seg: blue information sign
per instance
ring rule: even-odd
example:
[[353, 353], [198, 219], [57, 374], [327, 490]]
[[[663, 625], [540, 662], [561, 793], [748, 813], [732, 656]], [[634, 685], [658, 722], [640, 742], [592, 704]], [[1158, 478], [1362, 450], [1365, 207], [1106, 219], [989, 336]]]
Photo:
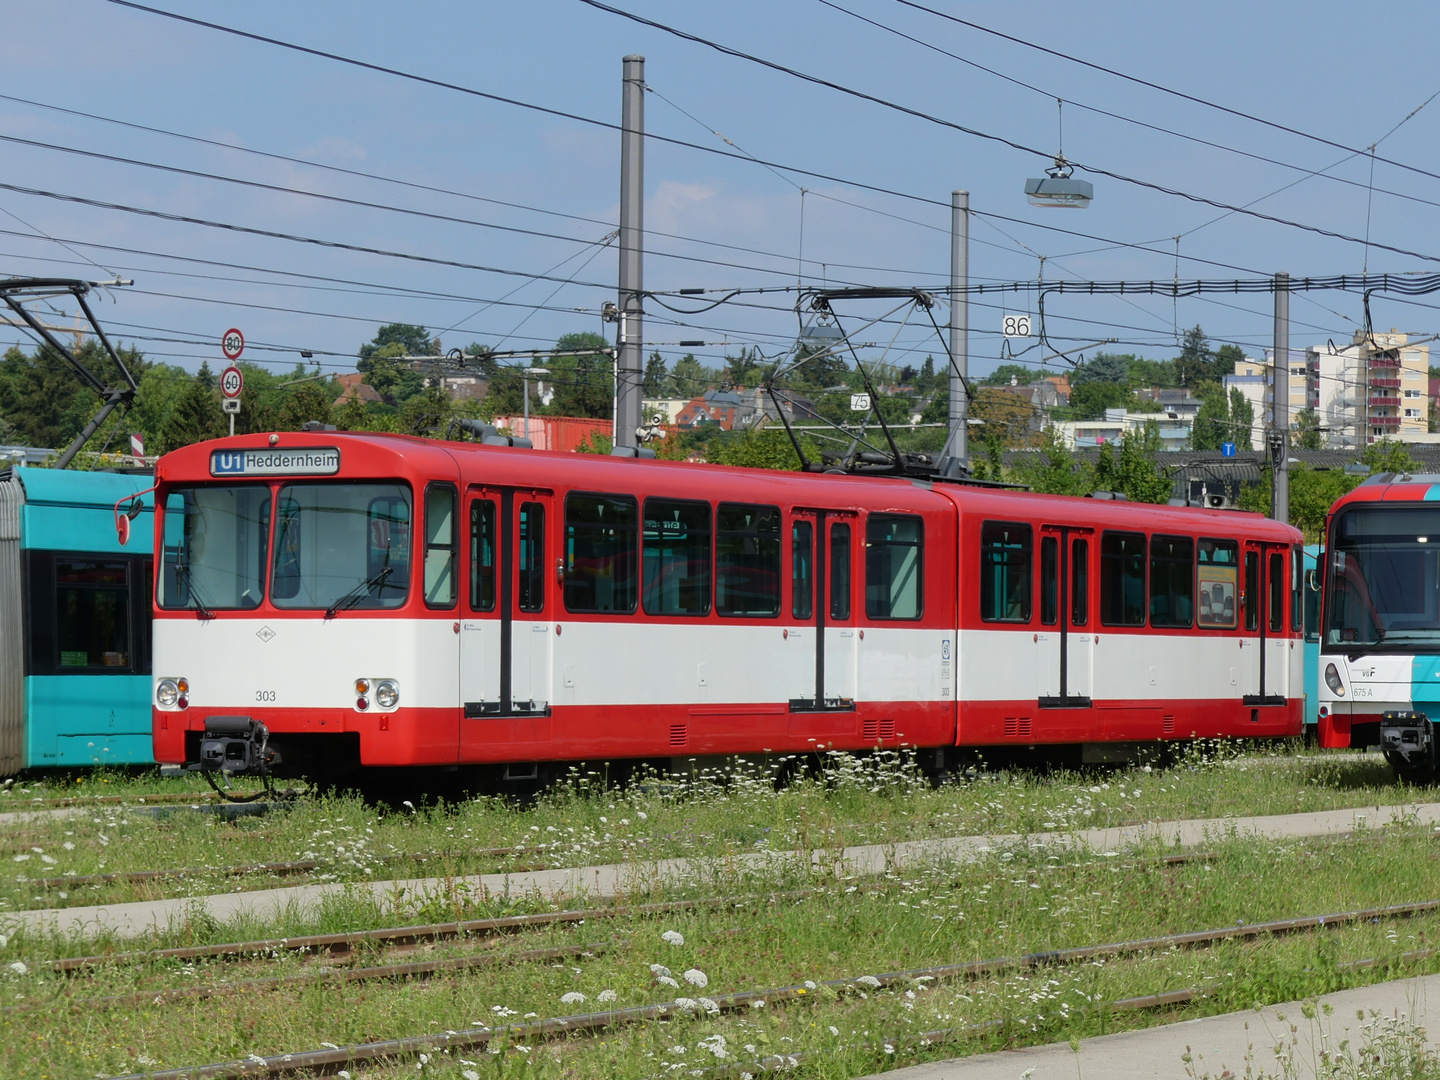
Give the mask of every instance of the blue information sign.
[[1221, 448], [1222, 457], [1234, 457], [1236, 454], [1236, 444], [1233, 442], [1223, 442]]

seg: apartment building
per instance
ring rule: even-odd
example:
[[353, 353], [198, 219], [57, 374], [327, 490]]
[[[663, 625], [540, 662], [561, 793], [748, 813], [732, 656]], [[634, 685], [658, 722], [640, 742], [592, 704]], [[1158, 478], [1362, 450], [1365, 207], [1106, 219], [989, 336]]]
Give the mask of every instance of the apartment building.
[[1314, 346], [1307, 351], [1308, 382], [1307, 398], [1319, 417], [1326, 447], [1336, 449], [1359, 449], [1386, 437], [1402, 441], [1427, 441], [1430, 404], [1428, 392], [1429, 348], [1425, 343], [1411, 344], [1407, 335], [1394, 330], [1369, 336], [1357, 331], [1351, 344], [1341, 349]]

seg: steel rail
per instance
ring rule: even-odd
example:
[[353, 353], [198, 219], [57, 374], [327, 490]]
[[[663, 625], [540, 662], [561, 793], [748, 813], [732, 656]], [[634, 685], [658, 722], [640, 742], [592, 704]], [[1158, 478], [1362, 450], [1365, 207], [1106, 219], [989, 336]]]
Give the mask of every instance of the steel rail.
[[738, 897], [732, 896], [631, 905], [608, 905], [604, 907], [347, 932], [280, 938], [56, 959], [46, 962], [56, 973], [74, 973], [114, 964], [134, 964], [162, 960], [184, 960], [221, 958], [282, 952], [328, 952], [332, 955], [346, 955], [367, 944], [394, 947], [479, 935], [486, 935], [551, 925], [636, 915], [640, 916], [717, 907], [731, 904], [802, 899], [820, 890], [804, 889], [794, 891]]
[[[754, 1002], [781, 1003], [812, 997], [820, 986], [837, 993], [864, 988], [879, 988], [918, 981], [947, 981], [1109, 957], [1322, 929], [1326, 927], [1408, 916], [1440, 910], [1440, 899], [1296, 918], [1068, 949], [828, 980], [813, 986], [795, 985], [708, 996], [721, 1013], [751, 1007]], [[510, 1041], [602, 1031], [614, 1027], [691, 1013], [699, 1006], [687, 998], [669, 1002], [625, 1007], [605, 1012], [569, 1015], [525, 1023], [368, 1042], [341, 1047], [297, 1052], [115, 1077], [110, 1080], [200, 1080], [330, 1071], [353, 1064], [409, 1057], [430, 1052], [479, 1048], [497, 1040]], [[1151, 1001], [1153, 1006], [1188, 1002], [1201, 991], [1183, 989], [1125, 1001]]]
[[222, 982], [175, 989], [162, 989], [96, 997], [78, 997], [67, 995], [48, 1001], [0, 1008], [0, 1016], [54, 1009], [57, 1005], [89, 1009], [161, 1005], [180, 1000], [199, 1000], [242, 993], [256, 993], [320, 983], [349, 983], [420, 978], [487, 967], [560, 959], [602, 953], [612, 947], [609, 943], [590, 943], [506, 952], [493, 952], [429, 961], [361, 967], [328, 967], [322, 970], [291, 975]]

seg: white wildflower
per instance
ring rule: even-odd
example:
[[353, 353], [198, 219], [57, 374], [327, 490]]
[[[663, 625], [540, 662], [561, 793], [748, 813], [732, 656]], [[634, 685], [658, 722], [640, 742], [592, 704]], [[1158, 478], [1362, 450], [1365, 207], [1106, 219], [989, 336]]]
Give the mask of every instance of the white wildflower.
[[698, 1002], [691, 998], [685, 997], [678, 997], [674, 1003], [676, 1007], [684, 1011], [694, 1011], [698, 1010], [699, 1006]]
[[713, 1015], [720, 1013], [720, 1008], [717, 1002], [710, 998], [701, 996], [698, 1000], [698, 1004], [709, 1014]]
[[752, 1009], [760, 1009], [766, 1006], [765, 1000], [761, 999], [757, 999], [750, 1002]]
[[688, 983], [702, 989], [708, 986], [709, 978], [702, 970], [692, 968], [685, 971], [683, 975], [684, 980]]
[[463, 1080], [480, 1080], [480, 1074], [475, 1069], [466, 1069], [461, 1072]]
[[676, 931], [668, 930], [661, 934], [662, 940], [674, 946], [679, 946], [683, 945], [685, 940], [682, 934]]
[[839, 1029], [832, 1025], [828, 1028], [833, 1037], [838, 1037], [840, 1034]]
[[586, 995], [580, 992], [572, 991], [561, 996], [560, 1000], [562, 1004], [569, 1005], [582, 1003], [586, 1001]]
[[49, 855], [41, 855], [41, 861], [48, 865], [53, 865], [58, 861], [53, 857]]
[[636, 813], [639, 820], [644, 821], [648, 820], [648, 816], [645, 812], [641, 811]]
[[878, 988], [882, 985], [877, 978], [871, 975], [864, 975], [853, 980], [857, 983], [872, 988]]
[[616, 1000], [617, 996], [616, 992], [612, 989], [604, 989], [597, 996], [597, 1001], [604, 1003], [612, 1002]]
[[813, 991], [817, 989], [817, 985], [814, 981], [810, 980], [805, 980], [804, 985], [807, 990]]
[[679, 988], [679, 982], [668, 976], [657, 976], [657, 982], [659, 983], [677, 989]]
[[18, 854], [13, 857], [13, 861], [20, 862], [28, 861], [31, 857], [29, 854]]
[[27, 965], [19, 960], [9, 965], [9, 970], [18, 975], [23, 975], [27, 974], [29, 970]]
[[64, 850], [71, 851], [75, 850], [76, 845], [72, 842], [67, 840], [63, 844], [62, 846]]

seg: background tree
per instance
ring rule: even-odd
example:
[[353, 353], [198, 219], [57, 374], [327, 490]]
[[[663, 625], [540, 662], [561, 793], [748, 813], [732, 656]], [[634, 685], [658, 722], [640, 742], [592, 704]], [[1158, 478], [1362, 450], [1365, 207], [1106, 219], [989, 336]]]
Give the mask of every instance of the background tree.
[[1128, 431], [1120, 440], [1118, 452], [1108, 443], [1101, 446], [1100, 453], [1094, 472], [1094, 483], [1097, 490], [1119, 491], [1134, 502], [1163, 503], [1168, 501], [1173, 491], [1173, 481], [1158, 463], [1162, 447], [1157, 425], [1151, 421], [1140, 431]]
[[666, 398], [669, 380], [669, 374], [667, 366], [658, 350], [653, 352], [648, 359], [645, 367], [643, 383], [643, 397], [653, 399]]
[[1229, 441], [1230, 431], [1230, 410], [1227, 396], [1220, 387], [1212, 384], [1205, 390], [1201, 405], [1192, 424], [1191, 447], [1198, 451], [1218, 451], [1224, 442]]
[[1294, 446], [1299, 449], [1312, 450], [1318, 450], [1322, 448], [1322, 436], [1319, 418], [1314, 408], [1306, 408], [1296, 415], [1294, 427], [1293, 440]]
[[[1020, 364], [1004, 363], [989, 374], [979, 379], [971, 378], [972, 385], [995, 386], [1004, 386], [1013, 384], [1024, 385], [1034, 381], [1037, 377], [1033, 369]], [[929, 379], [934, 379], [933, 360], [926, 360], [930, 365]], [[922, 369], [922, 379], [927, 375]], [[928, 384], [925, 389], [931, 389]]]
[[553, 353], [544, 363], [551, 371], [555, 386], [555, 398], [546, 411], [552, 414], [579, 417], [606, 418], [612, 415], [614, 390], [612, 358], [608, 355], [599, 355], [594, 350], [609, 349], [609, 343], [601, 335], [591, 332], [565, 334], [557, 342]]
[[227, 433], [227, 425], [213, 386], [214, 378], [207, 362], [203, 362], [198, 373], [190, 380], [176, 400], [163, 428], [158, 434], [158, 445], [153, 449], [146, 447], [152, 453], [163, 453], [197, 442], [222, 436]]
[[365, 363], [383, 349], [389, 349], [388, 356], [418, 355], [440, 355], [439, 339], [431, 340], [425, 326], [399, 323], [392, 323], [380, 327], [374, 339], [370, 342], [362, 345], [359, 350], [360, 363], [356, 367], [363, 372], [369, 370]]
[[1093, 470], [1086, 461], [1067, 448], [1056, 429], [1051, 427], [1043, 431], [1039, 455], [1027, 455], [1027, 460], [1013, 470], [1013, 479], [1028, 486], [1034, 491], [1047, 494], [1086, 495], [1096, 489]]
[[1229, 393], [1229, 424], [1230, 440], [1241, 450], [1252, 450], [1252, 434], [1254, 419], [1254, 408], [1238, 388], [1232, 387]]
[[[995, 387], [978, 387], [969, 409], [969, 417], [984, 424], [983, 437], [996, 440], [998, 445], [1010, 448], [1036, 446], [1040, 441], [1040, 432], [1033, 428], [1034, 408], [1031, 403], [1017, 394]], [[948, 419], [948, 397], [941, 398], [947, 407]]]

